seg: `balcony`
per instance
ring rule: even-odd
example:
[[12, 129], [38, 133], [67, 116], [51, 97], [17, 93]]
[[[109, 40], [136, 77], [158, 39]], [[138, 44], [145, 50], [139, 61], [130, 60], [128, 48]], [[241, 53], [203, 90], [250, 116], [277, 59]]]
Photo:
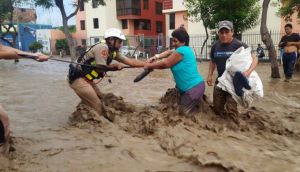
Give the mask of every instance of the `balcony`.
[[141, 14], [141, 9], [139, 8], [119, 8], [121, 9], [117, 9], [117, 16], [122, 16], [131, 15], [135, 15], [140, 16]]

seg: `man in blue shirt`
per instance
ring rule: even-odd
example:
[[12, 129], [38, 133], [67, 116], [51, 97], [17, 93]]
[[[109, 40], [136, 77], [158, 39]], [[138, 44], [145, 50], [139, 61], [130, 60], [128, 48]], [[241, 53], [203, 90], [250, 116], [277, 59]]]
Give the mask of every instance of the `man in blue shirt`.
[[[219, 22], [218, 27], [218, 35], [219, 39], [212, 47], [210, 56], [211, 60], [209, 66], [209, 70], [207, 78], [207, 82], [208, 86], [213, 86], [213, 81], [212, 79], [215, 68], [217, 68], [218, 76], [216, 80], [214, 89], [213, 98], [213, 102], [214, 106], [213, 109], [217, 115], [223, 115], [227, 114], [232, 115], [238, 115], [237, 103], [235, 101], [229, 93], [216, 86], [218, 82], [218, 78], [221, 77], [225, 69], [227, 59], [239, 48], [242, 46], [245, 48], [249, 47], [246, 44], [233, 37], [234, 34], [232, 22], [226, 20]], [[248, 78], [257, 65], [258, 61], [255, 55], [256, 54], [252, 54], [253, 61], [249, 69], [245, 71], [242, 71], [244, 76]]]

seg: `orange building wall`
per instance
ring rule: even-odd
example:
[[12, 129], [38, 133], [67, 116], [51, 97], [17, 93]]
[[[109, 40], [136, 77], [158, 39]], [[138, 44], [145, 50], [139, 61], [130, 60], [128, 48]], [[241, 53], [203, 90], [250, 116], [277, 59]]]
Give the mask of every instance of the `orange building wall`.
[[286, 22], [282, 17], [281, 22], [280, 32], [283, 36], [285, 33], [284, 27], [287, 23], [291, 23], [293, 27], [293, 32], [298, 33], [300, 33], [300, 19], [297, 18], [297, 14], [294, 13], [291, 18], [293, 20], [289, 22]]
[[[86, 21], [86, 16], [85, 11], [78, 11], [77, 15], [76, 16], [76, 33], [73, 38], [75, 38], [77, 41], [77, 45], [81, 45], [81, 40], [83, 39], [87, 39], [87, 32], [85, 28], [85, 30], [81, 30], [80, 23], [81, 19], [82, 20]], [[87, 25], [84, 26], [87, 27]]]
[[184, 11], [180, 12], [175, 13], [175, 29], [183, 25], [184, 25], [184, 27], [187, 31], [188, 29], [188, 20], [186, 19], [187, 13]]
[[55, 48], [56, 39], [57, 40], [66, 38], [64, 33], [60, 30], [56, 30], [58, 29], [54, 30], [51, 30], [51, 43], [50, 45], [52, 54], [57, 55], [58, 53]]

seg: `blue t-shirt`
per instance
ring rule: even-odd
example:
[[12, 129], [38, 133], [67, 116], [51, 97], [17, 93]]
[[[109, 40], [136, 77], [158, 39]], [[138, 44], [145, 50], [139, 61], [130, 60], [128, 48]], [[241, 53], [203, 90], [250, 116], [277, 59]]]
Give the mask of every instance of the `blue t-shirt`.
[[176, 52], [182, 55], [182, 60], [173, 66], [171, 68], [172, 73], [176, 83], [176, 87], [182, 92], [184, 92], [199, 84], [199, 83], [204, 81], [203, 77], [199, 74], [197, 67], [196, 58], [193, 51], [192, 50], [189, 46], [182, 46], [178, 48], [177, 47]]

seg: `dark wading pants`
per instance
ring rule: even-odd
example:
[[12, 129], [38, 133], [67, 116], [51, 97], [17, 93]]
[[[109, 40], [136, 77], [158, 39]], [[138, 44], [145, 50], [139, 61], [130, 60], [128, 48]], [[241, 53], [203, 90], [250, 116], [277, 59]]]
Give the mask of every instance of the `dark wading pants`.
[[286, 79], [291, 79], [294, 69], [294, 68], [296, 61], [297, 57], [297, 53], [295, 52], [291, 53], [283, 53], [283, 57], [282, 62], [283, 60], [283, 66], [284, 72]]
[[226, 115], [224, 114], [238, 115], [237, 104], [236, 102], [228, 92], [224, 91], [220, 88], [215, 85], [213, 94], [213, 98], [214, 110], [217, 115]]

